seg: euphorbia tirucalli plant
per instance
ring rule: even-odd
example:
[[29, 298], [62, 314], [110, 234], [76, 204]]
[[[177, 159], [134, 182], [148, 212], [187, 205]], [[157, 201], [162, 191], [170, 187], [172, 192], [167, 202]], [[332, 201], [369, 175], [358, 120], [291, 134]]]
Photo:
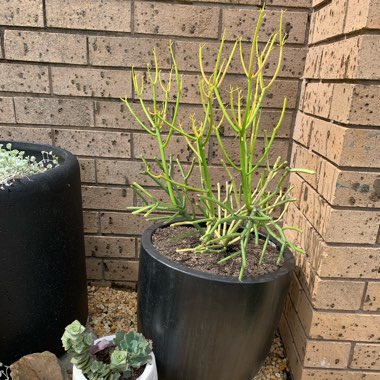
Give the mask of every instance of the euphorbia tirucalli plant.
[[[223, 58], [225, 50], [225, 37], [221, 41], [213, 71], [207, 75], [203, 62], [203, 45], [199, 49], [199, 93], [204, 112], [201, 119], [196, 119], [194, 115], [190, 115], [191, 131], [186, 130], [178, 119], [184, 80], [179, 72], [172, 45], [170, 49], [172, 67], [165, 81], [158, 65], [158, 59], [154, 51], [154, 67], [147, 67], [147, 79], [152, 92], [152, 105], [145, 103], [144, 81], [133, 71], [133, 84], [135, 93], [145, 117], [141, 118], [135, 112], [128, 98], [122, 99], [142, 129], [156, 140], [160, 152], [154, 166], [144, 158], [145, 169], [144, 174], [151, 178], [167, 195], [169, 200], [161, 200], [150, 190], [135, 182], [131, 186], [143, 204], [131, 207], [133, 214], [143, 214], [147, 220], [170, 222], [172, 227], [183, 225], [192, 225], [202, 234], [198, 246], [185, 249], [199, 253], [211, 253], [220, 254], [220, 264], [241, 255], [240, 281], [245, 273], [248, 242], [253, 235], [255, 244], [259, 245], [259, 231], [266, 236], [262, 244], [259, 265], [264, 261], [269, 240], [276, 242], [279, 247], [277, 265], [281, 263], [284, 251], [288, 247], [293, 251], [303, 251], [286, 238], [285, 231], [296, 227], [283, 225], [282, 220], [289, 204], [296, 200], [291, 197], [292, 187], [285, 189], [286, 179], [293, 172], [313, 173], [306, 169], [289, 168], [287, 161], [280, 157], [271, 163], [269, 156], [286, 111], [286, 98], [284, 98], [281, 114], [276, 125], [270, 135], [264, 130], [263, 149], [259, 148], [258, 139], [262, 108], [265, 97], [275, 82], [281, 68], [286, 35], [283, 31], [281, 13], [279, 29], [272, 34], [266, 44], [261, 48], [259, 42], [259, 31], [265, 15], [263, 8], [260, 13], [248, 55], [244, 55], [242, 38], [237, 39], [227, 57]], [[210, 138], [214, 134], [223, 157], [221, 162], [228, 178], [225, 184], [217, 183], [216, 187], [212, 187], [210, 168], [207, 161], [207, 151]], [[246, 78], [246, 87], [231, 87], [226, 98], [223, 85], [232, 61], [237, 55]], [[178, 135], [185, 140], [194, 157], [186, 171], [183, 162], [168, 153], [168, 147], [172, 138]], [[222, 131], [228, 127], [239, 143], [239, 157], [235, 160], [223, 140]], [[278, 61], [273, 75], [269, 78], [263, 73], [276, 46], [278, 51]], [[195, 185], [189, 181], [194, 170], [199, 170], [200, 182]], [[254, 185], [254, 176], [258, 169], [262, 169], [258, 182]], [[180, 180], [172, 176], [176, 167], [181, 174]], [[174, 98], [174, 111], [169, 113], [169, 104]], [[231, 253], [230, 247], [237, 244], [241, 247]]]

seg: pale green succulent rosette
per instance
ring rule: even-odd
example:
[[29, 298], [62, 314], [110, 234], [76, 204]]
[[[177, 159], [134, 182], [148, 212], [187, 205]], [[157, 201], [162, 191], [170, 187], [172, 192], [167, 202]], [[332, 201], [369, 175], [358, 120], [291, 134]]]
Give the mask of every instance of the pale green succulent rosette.
[[125, 377], [129, 377], [132, 372], [132, 368], [138, 368], [150, 362], [152, 349], [152, 343], [145, 339], [143, 335], [135, 332], [117, 332], [114, 340], [109, 343], [115, 347], [111, 355], [111, 362], [108, 364], [97, 360], [95, 356], [90, 354], [89, 349], [94, 343], [94, 335], [85, 331], [85, 327], [81, 325], [79, 321], [75, 321], [66, 328], [62, 338], [63, 348], [72, 355], [71, 362], [86, 376], [88, 380], [118, 380], [121, 374]]

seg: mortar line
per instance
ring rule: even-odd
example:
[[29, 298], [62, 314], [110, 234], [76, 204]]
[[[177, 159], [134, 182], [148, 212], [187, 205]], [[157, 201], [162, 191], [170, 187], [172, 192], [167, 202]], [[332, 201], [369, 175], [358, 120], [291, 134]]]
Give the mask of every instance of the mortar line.
[[368, 282], [365, 282], [365, 284], [364, 288], [361, 302], [360, 307], [361, 310], [365, 309], [364, 308], [365, 301], [368, 288]]
[[18, 124], [17, 116], [16, 111], [15, 99], [16, 98], [12, 97], [13, 113], [14, 111], [15, 124]]
[[43, 14], [44, 29], [45, 28], [47, 28], [47, 19], [46, 4], [46, 0], [42, 0]]
[[92, 67], [90, 60], [90, 50], [89, 46], [90, 42], [89, 40], [89, 36], [86, 36], [86, 60], [87, 62], [85, 66]]
[[132, 0], [131, 3], [131, 13], [130, 28], [130, 32], [133, 37], [135, 33], [135, 0]]
[[218, 40], [220, 41], [222, 37], [224, 31], [223, 30], [223, 10], [221, 6], [219, 9], [219, 13], [218, 18], [219, 16], [218, 29]]
[[0, 52], [3, 58], [0, 59], [0, 62], [2, 62], [6, 60], [5, 47], [5, 30], [4, 28], [0, 28], [0, 43], [1, 41], [0, 48]]
[[312, 117], [318, 120], [330, 123], [333, 125], [349, 129], [358, 129], [372, 131], [379, 131], [379, 127], [376, 125], [360, 125], [352, 123], [348, 124], [319, 115], [314, 114], [301, 110], [299, 111], [305, 115]]
[[380, 30], [376, 29], [358, 29], [360, 30], [349, 31], [351, 32], [343, 33], [343, 32], [337, 35], [329, 37], [319, 41], [311, 43], [309, 47], [321, 47], [330, 45], [337, 42], [341, 42], [347, 40], [355, 38], [355, 37], [378, 36], [380, 35]]
[[314, 12], [315, 11], [318, 11], [326, 6], [331, 4], [333, 0], [323, 0], [322, 2], [313, 7]]
[[53, 95], [53, 86], [52, 75], [51, 66], [49, 65], [47, 65], [48, 74], [49, 90], [50, 95]]
[[[181, 40], [190, 42], [207, 43], [218, 42], [218, 37], [211, 37], [205, 36], [195, 37], [191, 35], [160, 34], [148, 33], [139, 33], [135, 31], [132, 36], [131, 31], [117, 31], [97, 29], [99, 30], [89, 29], [63, 28], [57, 27], [50, 27], [47, 29], [43, 27], [36, 27], [7, 25], [5, 29], [10, 30], [24, 32], [42, 32], [47, 33], [70, 34], [81, 35], [85, 34], [89, 36], [112, 37], [136, 38], [147, 39], [156, 39], [167, 40], [174, 39], [179, 41]], [[304, 47], [304, 42], [300, 43], [292, 42], [287, 42], [286, 46], [293, 47]], [[234, 43], [235, 39], [226, 40], [226, 42]], [[265, 45], [266, 41], [261, 41], [259, 42]], [[242, 42], [249, 43], [249, 39]]]

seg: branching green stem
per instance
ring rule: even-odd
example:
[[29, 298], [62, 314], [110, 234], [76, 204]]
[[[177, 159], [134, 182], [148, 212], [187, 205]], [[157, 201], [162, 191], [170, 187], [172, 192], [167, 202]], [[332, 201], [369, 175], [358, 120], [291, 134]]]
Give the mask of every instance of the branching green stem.
[[[279, 157], [273, 161], [270, 154], [286, 111], [286, 99], [284, 99], [281, 114], [271, 133], [267, 133], [268, 126], [264, 126], [264, 138], [258, 137], [262, 130], [261, 117], [263, 106], [282, 67], [283, 50], [286, 38], [282, 26], [283, 15], [281, 14], [279, 28], [269, 38], [264, 47], [260, 49], [259, 32], [266, 13], [262, 7], [253, 36], [247, 62], [244, 56], [243, 41], [238, 37], [226, 57], [225, 52], [225, 36], [222, 37], [213, 70], [207, 74], [203, 62], [203, 45], [199, 49], [199, 92], [204, 114], [200, 117], [190, 116], [191, 128], [186, 130], [178, 121], [183, 86], [171, 43], [169, 48], [172, 60], [172, 66], [165, 85], [158, 64], [158, 60], [154, 50], [154, 67], [147, 69], [148, 86], [152, 94], [152, 110], [148, 107], [143, 97], [147, 90], [133, 69], [132, 76], [136, 99], [146, 120], [142, 120], [136, 113], [129, 99], [122, 99], [140, 127], [156, 140], [158, 148], [158, 171], [151, 168], [150, 163], [143, 159], [145, 166], [144, 172], [168, 197], [169, 201], [162, 201], [151, 191], [135, 183], [131, 186], [143, 204], [131, 207], [132, 213], [143, 214], [151, 221], [163, 220], [175, 226], [182, 225], [195, 226], [201, 233], [199, 245], [181, 251], [206, 252], [220, 254], [220, 264], [240, 255], [241, 265], [239, 279], [243, 280], [247, 264], [247, 249], [253, 235], [253, 243], [259, 245], [259, 233], [265, 233], [260, 259], [260, 265], [265, 258], [268, 245], [272, 241], [280, 247], [277, 263], [280, 264], [286, 248], [296, 251], [302, 250], [288, 240], [285, 231], [290, 230], [300, 231], [295, 227], [282, 225], [281, 220], [289, 204], [295, 200], [291, 196], [291, 187], [286, 190], [284, 186], [290, 173], [313, 174], [309, 169], [290, 169], [288, 163]], [[215, 145], [215, 140], [223, 158], [220, 162], [228, 178], [224, 186], [212, 180], [212, 170], [209, 164], [209, 144]], [[229, 68], [237, 50], [246, 80], [246, 86], [226, 89]], [[174, 159], [170, 153], [172, 136], [179, 136], [193, 158], [187, 171], [179, 158]], [[266, 75], [266, 69], [275, 48], [278, 49], [278, 59], [273, 75]], [[231, 140], [225, 137], [221, 131], [228, 127], [238, 144], [238, 155], [229, 148]], [[170, 101], [174, 108], [171, 118], [168, 111]], [[230, 248], [237, 244], [241, 248], [231, 253]], [[221, 119], [216, 120], [216, 112], [221, 113]], [[179, 173], [179, 178], [173, 178], [174, 173]], [[255, 177], [259, 172], [259, 177], [255, 185]], [[156, 214], [162, 212], [167, 215]]]

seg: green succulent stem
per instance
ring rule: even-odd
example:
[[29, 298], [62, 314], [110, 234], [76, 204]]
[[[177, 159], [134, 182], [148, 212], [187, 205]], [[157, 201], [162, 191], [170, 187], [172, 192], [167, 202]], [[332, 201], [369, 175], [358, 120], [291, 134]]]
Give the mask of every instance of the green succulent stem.
[[[254, 236], [254, 244], [258, 245], [260, 231], [267, 235], [263, 242], [260, 264], [264, 261], [270, 238], [280, 246], [277, 263], [280, 264], [286, 248], [301, 251], [286, 236], [285, 231], [295, 229], [282, 224], [281, 220], [289, 204], [295, 200], [291, 196], [292, 188], [284, 189], [289, 173], [313, 174], [309, 169], [293, 169], [280, 157], [273, 159], [271, 155], [279, 129], [285, 117], [287, 102], [285, 97], [278, 121], [268, 133], [268, 126], [262, 125], [263, 106], [281, 70], [286, 35], [282, 29], [283, 16], [281, 12], [279, 27], [262, 46], [259, 42], [259, 34], [265, 15], [264, 6], [260, 12], [247, 57], [245, 57], [245, 44], [240, 37], [226, 49], [225, 37], [223, 33], [212, 71], [207, 71], [204, 62], [204, 45], [199, 47], [199, 91], [203, 112], [202, 116], [189, 115], [190, 128], [184, 126], [177, 120], [180, 113], [183, 84], [171, 43], [169, 49], [173, 65], [164, 85], [157, 58], [154, 50], [154, 67], [147, 70], [147, 87], [151, 90], [152, 110], [147, 104], [143, 97], [147, 90], [134, 71], [132, 72], [136, 104], [140, 104], [145, 120], [138, 116], [132, 106], [132, 100], [126, 98], [122, 99], [140, 127], [156, 140], [158, 148], [157, 169], [143, 158], [146, 174], [168, 196], [169, 200], [159, 200], [151, 190], [135, 183], [132, 187], [143, 205], [130, 207], [133, 213], [144, 214], [147, 219], [153, 221], [162, 220], [174, 225], [193, 225], [201, 234], [199, 245], [185, 250], [201, 253], [206, 252], [220, 254], [220, 263], [241, 256], [241, 267], [239, 279], [243, 279], [247, 264], [247, 249], [250, 239]], [[185, 143], [187, 150], [192, 157], [190, 169], [186, 172], [182, 159], [172, 157], [170, 140], [176, 135]], [[210, 143], [221, 155], [220, 163], [228, 179], [223, 185], [213, 180], [210, 164]], [[245, 77], [245, 85], [235, 88], [226, 86], [231, 65], [239, 62]], [[268, 74], [267, 66], [273, 66], [273, 52], [276, 48], [279, 54], [272, 75]], [[225, 136], [226, 128], [238, 144], [237, 153], [230, 149], [232, 138]], [[236, 252], [228, 253], [228, 247], [239, 244], [241, 248]], [[173, 106], [173, 113], [168, 113], [169, 103]], [[198, 178], [194, 174], [194, 167], [198, 167]], [[179, 178], [173, 178], [174, 173], [179, 173]], [[259, 177], [255, 185], [255, 177], [258, 172]]]

